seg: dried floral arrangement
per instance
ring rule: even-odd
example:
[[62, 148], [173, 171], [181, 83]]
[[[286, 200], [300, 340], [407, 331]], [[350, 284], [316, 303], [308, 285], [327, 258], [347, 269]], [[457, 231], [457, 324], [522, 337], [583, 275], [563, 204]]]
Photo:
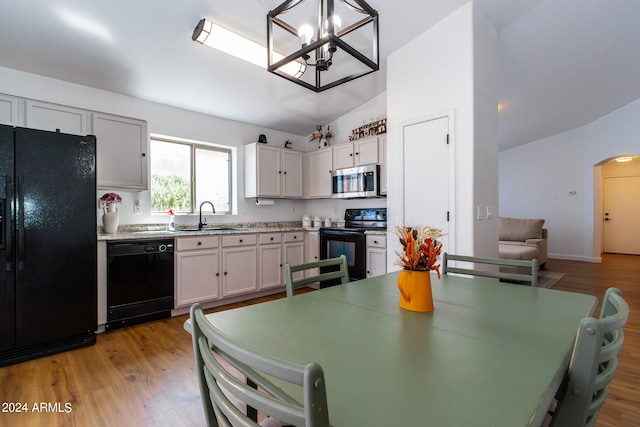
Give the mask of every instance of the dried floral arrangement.
[[396, 226], [395, 231], [403, 248], [402, 252], [396, 251], [398, 258], [396, 264], [408, 270], [419, 271], [436, 271], [440, 279], [440, 264], [436, 264], [441, 253], [442, 249], [442, 244], [438, 239], [445, 235], [440, 229], [427, 226], [414, 227], [404, 226]]
[[322, 125], [316, 125], [316, 131], [311, 134], [310, 137], [309, 142], [310, 142], [316, 139], [323, 139], [321, 138], [331, 139], [333, 136], [333, 131], [331, 130], [330, 125], [327, 126], [327, 130], [325, 134], [323, 131]]
[[121, 196], [116, 193], [111, 192], [113, 193], [105, 193], [100, 199], [101, 205], [103, 206], [114, 203], [120, 203], [122, 200]]

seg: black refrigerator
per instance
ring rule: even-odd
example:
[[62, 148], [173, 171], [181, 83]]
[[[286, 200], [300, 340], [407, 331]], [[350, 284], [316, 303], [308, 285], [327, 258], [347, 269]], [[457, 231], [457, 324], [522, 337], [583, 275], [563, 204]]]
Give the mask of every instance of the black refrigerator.
[[95, 343], [97, 326], [96, 143], [95, 136], [80, 136], [0, 125], [0, 366], [11, 364]]

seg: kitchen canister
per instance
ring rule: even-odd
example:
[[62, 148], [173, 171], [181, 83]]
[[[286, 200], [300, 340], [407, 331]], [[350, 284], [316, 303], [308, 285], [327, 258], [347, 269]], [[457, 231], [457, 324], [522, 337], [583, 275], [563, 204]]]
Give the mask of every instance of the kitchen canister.
[[322, 220], [319, 216], [315, 216], [313, 222], [313, 226], [314, 228], [318, 228], [322, 227]]
[[324, 219], [323, 226], [329, 228], [327, 227], [332, 227], [332, 222], [331, 218], [327, 218], [329, 217], [325, 218]]
[[305, 228], [311, 228], [312, 224], [311, 216], [306, 214], [303, 217], [302, 222], [302, 226]]

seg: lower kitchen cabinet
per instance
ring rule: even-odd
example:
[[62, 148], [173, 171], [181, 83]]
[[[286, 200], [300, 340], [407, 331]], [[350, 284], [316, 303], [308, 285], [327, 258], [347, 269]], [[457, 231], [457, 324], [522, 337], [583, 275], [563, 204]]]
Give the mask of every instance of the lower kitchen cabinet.
[[[306, 234], [306, 251], [305, 262], [312, 262], [319, 261], [320, 257], [319, 236], [319, 231], [307, 231]], [[316, 268], [312, 269], [305, 270], [306, 277], [318, 276], [320, 269]]]
[[366, 235], [366, 277], [368, 278], [386, 274], [386, 236], [382, 235]]
[[259, 253], [258, 257], [259, 271], [259, 290], [268, 289], [283, 286], [284, 283], [283, 276], [282, 233], [265, 233], [259, 235]]
[[257, 236], [254, 234], [240, 234], [238, 235], [230, 235], [222, 237], [222, 297], [227, 297], [257, 291]]
[[220, 266], [219, 236], [202, 236], [176, 239], [175, 262], [175, 304], [176, 308], [193, 305], [193, 303], [214, 300], [220, 298]]
[[[301, 231], [297, 232], [287, 232], [283, 233], [283, 252], [284, 264], [296, 265], [304, 263], [304, 232]], [[303, 277], [303, 272], [294, 273], [294, 279], [299, 279]]]

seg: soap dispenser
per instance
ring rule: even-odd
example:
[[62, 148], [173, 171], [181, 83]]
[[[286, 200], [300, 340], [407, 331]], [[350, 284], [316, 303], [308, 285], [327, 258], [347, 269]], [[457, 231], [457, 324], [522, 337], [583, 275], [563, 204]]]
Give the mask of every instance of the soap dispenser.
[[168, 229], [171, 231], [175, 231], [175, 222], [174, 211], [171, 209], [169, 209], [168, 214], [169, 212], [169, 216]]

